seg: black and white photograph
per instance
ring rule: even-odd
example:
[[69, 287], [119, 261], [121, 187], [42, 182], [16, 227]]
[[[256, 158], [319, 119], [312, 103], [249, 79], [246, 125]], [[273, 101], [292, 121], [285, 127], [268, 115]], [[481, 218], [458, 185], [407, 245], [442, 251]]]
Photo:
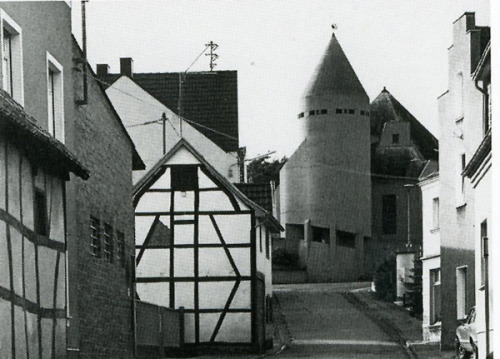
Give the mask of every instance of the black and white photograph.
[[500, 156], [494, 120], [500, 101], [492, 87], [492, 63], [500, 63], [495, 43], [500, 7], [491, 0], [70, 0], [0, 1], [0, 359], [163, 359], [167, 358], [234, 359], [493, 359], [500, 346], [500, 259], [500, 199], [496, 184], [500, 184]]

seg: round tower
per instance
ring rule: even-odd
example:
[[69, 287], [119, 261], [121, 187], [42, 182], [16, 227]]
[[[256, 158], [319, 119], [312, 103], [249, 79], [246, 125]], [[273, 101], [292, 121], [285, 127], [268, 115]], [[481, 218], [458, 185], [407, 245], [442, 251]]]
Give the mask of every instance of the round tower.
[[[282, 171], [281, 206], [281, 217], [285, 225], [306, 223], [304, 231], [306, 250], [302, 250], [302, 262], [307, 265], [308, 274], [311, 279], [323, 279], [340, 280], [357, 279], [363, 270], [363, 252], [364, 242], [371, 234], [371, 196], [369, 99], [340, 45], [334, 34], [305, 94], [303, 110], [298, 116], [303, 123], [305, 140], [290, 159]], [[316, 250], [320, 243], [329, 247]]]

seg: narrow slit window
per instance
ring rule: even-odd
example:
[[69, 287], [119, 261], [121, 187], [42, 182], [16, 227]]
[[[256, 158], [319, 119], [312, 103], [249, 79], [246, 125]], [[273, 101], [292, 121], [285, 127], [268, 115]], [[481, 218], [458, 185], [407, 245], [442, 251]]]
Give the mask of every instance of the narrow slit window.
[[101, 255], [101, 233], [100, 222], [97, 218], [91, 217], [90, 220], [90, 246], [92, 255], [99, 258]]
[[336, 110], [336, 114], [342, 114], [342, 109], [341, 108], [337, 108]]
[[315, 111], [314, 110], [310, 110], [312, 111], [309, 111], [309, 114], [310, 116], [315, 115]]
[[349, 114], [355, 114], [355, 110], [353, 109], [349, 109]]
[[34, 199], [34, 228], [36, 233], [40, 235], [47, 236], [48, 232], [48, 222], [47, 205], [46, 194], [41, 190], [35, 188]]
[[322, 109], [321, 112], [321, 114], [327, 114], [328, 113], [327, 109]]
[[107, 262], [112, 263], [113, 261], [113, 230], [112, 226], [108, 225], [109, 224], [104, 224], [104, 231], [103, 235], [104, 243], [104, 258]]
[[298, 114], [298, 117], [299, 119], [304, 117], [304, 112], [302, 112]]

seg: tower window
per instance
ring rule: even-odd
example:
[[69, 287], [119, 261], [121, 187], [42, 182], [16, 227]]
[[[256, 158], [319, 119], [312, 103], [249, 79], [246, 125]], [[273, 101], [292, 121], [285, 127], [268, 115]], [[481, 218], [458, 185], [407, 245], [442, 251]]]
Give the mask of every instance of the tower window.
[[317, 115], [321, 114], [320, 113], [320, 110], [316, 110], [315, 113]]
[[337, 108], [336, 110], [336, 114], [341, 114], [342, 113], [342, 109], [341, 108]]
[[399, 144], [399, 134], [393, 134], [392, 137], [392, 143], [395, 144]]
[[349, 232], [337, 230], [336, 232], [337, 238], [337, 245], [339, 246], [351, 248], [355, 248], [355, 234]]
[[365, 115], [365, 111], [364, 110], [360, 110], [360, 115], [363, 116]]
[[302, 113], [299, 113], [298, 117], [299, 119], [304, 117], [304, 112], [300, 112]]
[[349, 114], [355, 114], [355, 113], [354, 109], [349, 109]]
[[343, 111], [345, 115], [346, 114], [348, 113], [348, 109], [344, 109]]
[[309, 111], [309, 114], [310, 116], [315, 115], [315, 111], [314, 110], [310, 110], [312, 111]]
[[397, 230], [397, 214], [396, 195], [384, 195], [382, 199], [382, 221], [383, 219], [382, 227], [384, 234], [396, 234]]
[[327, 109], [322, 109], [321, 112], [321, 114], [327, 114], [328, 113]]

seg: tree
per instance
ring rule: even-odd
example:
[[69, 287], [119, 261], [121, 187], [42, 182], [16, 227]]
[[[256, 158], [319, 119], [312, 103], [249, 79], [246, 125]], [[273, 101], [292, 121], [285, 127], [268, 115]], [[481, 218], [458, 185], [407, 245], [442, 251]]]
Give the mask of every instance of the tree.
[[286, 156], [281, 159], [278, 159], [270, 161], [265, 157], [257, 158], [253, 160], [249, 163], [247, 168], [248, 180], [249, 183], [268, 183], [273, 180], [279, 186], [279, 172], [287, 160]]

